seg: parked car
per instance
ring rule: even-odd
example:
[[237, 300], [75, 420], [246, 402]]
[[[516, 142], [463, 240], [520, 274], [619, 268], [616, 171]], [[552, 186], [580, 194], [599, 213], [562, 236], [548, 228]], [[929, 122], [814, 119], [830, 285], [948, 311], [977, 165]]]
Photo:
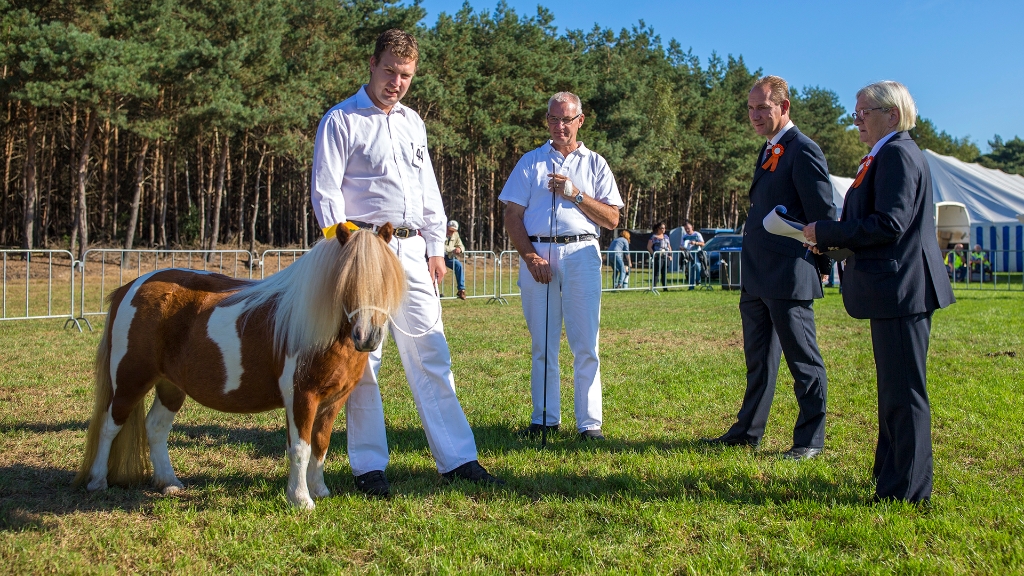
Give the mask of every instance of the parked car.
[[715, 236], [725, 234], [732, 234], [735, 232], [734, 229], [728, 228], [700, 228], [699, 231], [704, 239], [705, 242], [710, 242]]
[[737, 252], [741, 250], [742, 244], [742, 235], [738, 234], [718, 234], [705, 245], [704, 250], [708, 252], [711, 277], [716, 280], [719, 276], [720, 252]]

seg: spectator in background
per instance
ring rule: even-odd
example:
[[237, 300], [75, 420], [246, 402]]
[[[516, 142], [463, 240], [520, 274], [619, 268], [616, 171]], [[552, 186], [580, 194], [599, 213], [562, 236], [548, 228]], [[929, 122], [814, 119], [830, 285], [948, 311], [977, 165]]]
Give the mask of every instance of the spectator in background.
[[[683, 225], [685, 234], [682, 237], [681, 249], [687, 252], [692, 252], [701, 250], [705, 244], [703, 237], [700, 232], [694, 230], [692, 223], [688, 221], [684, 221]], [[703, 269], [700, 259], [691, 254], [686, 254], [686, 259], [689, 264], [688, 268], [689, 280], [691, 285], [689, 289], [693, 290], [695, 285], [700, 283]]]
[[452, 220], [447, 223], [446, 239], [444, 245], [444, 260], [447, 267], [452, 269], [455, 275], [457, 284], [457, 297], [462, 300], [466, 300], [465, 279], [465, 274], [462, 262], [456, 258], [465, 252], [465, 246], [458, 233], [459, 225], [457, 221]]
[[666, 224], [663, 222], [657, 222], [654, 227], [654, 233], [648, 242], [647, 247], [648, 252], [652, 254], [652, 266], [653, 272], [652, 288], [654, 288], [660, 275], [662, 288], [667, 290], [666, 283], [666, 276], [671, 249], [670, 240], [666, 233]]
[[945, 262], [949, 277], [958, 282], [964, 280], [966, 275], [967, 269], [962, 256], [964, 246], [958, 242], [951, 251], [946, 255]]
[[983, 282], [986, 281], [986, 276], [991, 273], [991, 267], [990, 262], [987, 256], [987, 252], [983, 250], [981, 244], [976, 244], [973, 251], [969, 255], [970, 269], [972, 274], [979, 273], [979, 281]]
[[611, 253], [611, 264], [613, 271], [613, 289], [622, 289], [626, 287], [625, 283], [629, 270], [632, 265], [629, 249], [630, 233], [626, 230], [621, 230], [619, 237], [612, 241], [609, 247]]

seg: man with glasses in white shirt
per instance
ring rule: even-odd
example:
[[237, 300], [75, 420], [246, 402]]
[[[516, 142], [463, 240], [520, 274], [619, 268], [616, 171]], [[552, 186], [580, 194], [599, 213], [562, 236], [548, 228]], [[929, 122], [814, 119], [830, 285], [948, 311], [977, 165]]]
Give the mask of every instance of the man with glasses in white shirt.
[[[390, 244], [404, 267], [409, 289], [401, 308], [391, 319], [395, 327], [392, 332], [437, 469], [448, 481], [463, 479], [479, 483], [504, 484], [479, 465], [474, 436], [456, 395], [448, 345], [444, 334], [437, 287], [446, 272], [443, 250], [447, 220], [428, 152], [425, 125], [416, 112], [400, 104], [411, 83], [418, 63], [418, 46], [414, 36], [394, 28], [379, 35], [370, 62], [370, 81], [354, 95], [329, 110], [320, 122], [315, 141], [311, 193], [314, 211], [327, 239], [334, 237], [339, 224], [374, 230], [390, 222], [396, 229]], [[391, 489], [383, 472], [389, 460], [382, 402], [378, 382], [383, 344], [371, 354], [364, 374], [346, 403], [348, 453], [357, 489], [371, 496], [388, 497]]]
[[546, 119], [551, 140], [523, 156], [509, 177], [498, 199], [506, 204], [504, 218], [506, 229], [521, 258], [519, 277], [524, 315], [532, 338], [531, 386], [533, 406], [531, 423], [524, 432], [531, 437], [558, 430], [560, 422], [560, 380], [558, 354], [563, 318], [568, 342], [574, 356], [575, 417], [581, 440], [602, 440], [602, 401], [598, 342], [601, 290], [601, 258], [598, 241], [601, 227], [613, 229], [618, 225], [620, 209], [623, 205], [613, 176], [604, 158], [584, 146], [575, 138], [584, 121], [580, 99], [570, 92], [559, 92], [550, 98]]

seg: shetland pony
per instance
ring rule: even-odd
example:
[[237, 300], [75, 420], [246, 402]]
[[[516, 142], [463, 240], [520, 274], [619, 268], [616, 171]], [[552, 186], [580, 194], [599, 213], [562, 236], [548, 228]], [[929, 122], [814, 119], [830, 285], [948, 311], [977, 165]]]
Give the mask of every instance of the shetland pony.
[[[153, 475], [153, 484], [166, 495], [184, 489], [171, 467], [166, 441], [174, 418], [187, 396], [216, 411], [250, 413], [285, 408], [290, 468], [286, 493], [289, 503], [301, 508], [314, 509], [313, 499], [330, 495], [322, 474], [334, 419], [366, 368], [368, 353], [380, 344], [389, 315], [399, 306], [407, 283], [399, 261], [388, 246], [394, 230], [389, 223], [377, 232], [337, 228], [337, 239], [324, 239], [287, 268], [262, 281], [240, 280], [201, 271], [173, 269], [148, 273], [114, 291], [109, 297], [110, 307], [95, 363], [95, 403], [83, 459], [74, 484], [86, 483], [88, 491], [106, 489], [108, 484], [137, 485]], [[156, 395], [147, 416], [143, 416], [145, 395], [155, 387]]]

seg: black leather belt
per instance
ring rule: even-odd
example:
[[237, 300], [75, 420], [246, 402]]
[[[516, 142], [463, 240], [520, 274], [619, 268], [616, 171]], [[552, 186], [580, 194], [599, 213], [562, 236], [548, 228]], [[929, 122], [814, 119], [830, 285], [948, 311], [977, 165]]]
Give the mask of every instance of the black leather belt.
[[[419, 231], [405, 227], [394, 228], [393, 236], [402, 239], [421, 235]], [[370, 230], [375, 232], [379, 230], [380, 226], [360, 221], [348, 220], [358, 228]]]
[[595, 240], [598, 236], [591, 234], [582, 234], [584, 235], [547, 237], [530, 236], [529, 238], [531, 242], [565, 244], [591, 240]]

